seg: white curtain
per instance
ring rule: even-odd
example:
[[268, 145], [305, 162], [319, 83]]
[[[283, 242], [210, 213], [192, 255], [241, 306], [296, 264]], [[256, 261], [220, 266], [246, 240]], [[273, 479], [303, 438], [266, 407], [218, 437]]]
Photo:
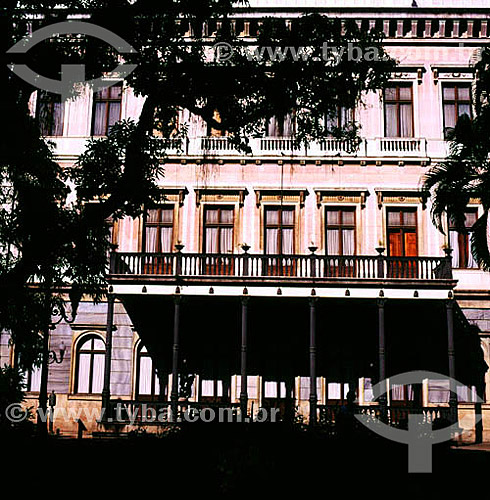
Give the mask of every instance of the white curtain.
[[450, 246], [452, 250], [452, 267], [454, 268], [458, 268], [460, 267], [460, 263], [459, 240], [459, 235], [458, 231], [454, 230], [450, 230], [449, 232], [450, 238]]
[[385, 103], [385, 137], [395, 137], [398, 135], [397, 124], [397, 108], [396, 104]]
[[367, 402], [372, 402], [374, 399], [374, 397], [371, 378], [364, 378], [364, 401]]
[[429, 402], [434, 403], [448, 403], [450, 394], [449, 385], [449, 380], [429, 380]]
[[161, 245], [160, 245], [162, 253], [168, 253], [172, 251], [172, 238], [173, 228], [170, 226], [163, 226], [162, 225], [160, 234], [161, 236]]
[[468, 260], [467, 267], [470, 268], [478, 268], [478, 265], [473, 256], [472, 249], [472, 244], [471, 239], [472, 233], [469, 233], [468, 238]]
[[104, 375], [105, 357], [103, 354], [94, 354], [93, 367], [92, 392], [92, 393], [97, 394], [102, 393]]
[[93, 129], [93, 135], [99, 136], [104, 135], [107, 133], [106, 127], [106, 110], [107, 102], [96, 102], [94, 110]]
[[62, 102], [53, 102], [53, 121], [52, 136], [59, 136], [63, 135], [63, 111], [64, 111]]
[[267, 253], [272, 254], [279, 254], [278, 241], [279, 229], [273, 228], [267, 228], [266, 241], [266, 245]]
[[145, 247], [146, 252], [156, 252], [157, 250], [157, 240], [158, 228], [156, 227], [146, 227], [146, 249]]
[[217, 227], [210, 227], [206, 228], [206, 253], [217, 253], [218, 251], [218, 233], [219, 231]]
[[141, 356], [140, 358], [139, 381], [138, 394], [143, 395], [151, 395], [151, 382], [153, 373], [152, 372], [152, 359], [148, 356]]
[[81, 353], [79, 356], [78, 377], [77, 393], [89, 393], [90, 391], [89, 385], [90, 381], [90, 361], [91, 355], [87, 353], [88, 354]]
[[31, 370], [30, 375], [30, 387], [27, 389], [34, 392], [39, 392], [40, 388], [41, 378], [41, 367], [34, 366]]
[[412, 108], [412, 104], [400, 104], [400, 137], [413, 137], [413, 127]]
[[354, 230], [352, 229], [343, 229], [342, 232], [342, 239], [343, 255], [353, 255], [355, 254], [355, 250], [354, 241], [355, 241], [354, 234]]
[[330, 255], [339, 255], [340, 251], [339, 233], [339, 229], [327, 229], [327, 254]]
[[[257, 377], [255, 376], [248, 376], [247, 379], [247, 392], [248, 398], [253, 399], [257, 399], [258, 397], [258, 388]], [[241, 376], [237, 376], [237, 397], [239, 397], [241, 390]]]
[[214, 381], [212, 380], [202, 380], [201, 385], [201, 396], [207, 397], [211, 397], [215, 396], [214, 391]]
[[330, 399], [341, 399], [342, 395], [341, 394], [341, 384], [339, 383], [332, 382], [328, 383], [328, 391], [327, 398]]
[[282, 233], [282, 252], [285, 254], [293, 254], [294, 252], [294, 232], [293, 228], [283, 228]]
[[444, 104], [443, 110], [444, 112], [444, 123], [445, 129], [447, 129], [454, 128], [456, 123], [455, 116], [455, 108], [453, 103]]
[[108, 129], [107, 131], [109, 132], [111, 127], [117, 122], [120, 120], [121, 112], [121, 103], [119, 102], [111, 102], [109, 105]]
[[221, 253], [231, 253], [233, 248], [233, 227], [222, 227], [220, 233], [220, 249]]

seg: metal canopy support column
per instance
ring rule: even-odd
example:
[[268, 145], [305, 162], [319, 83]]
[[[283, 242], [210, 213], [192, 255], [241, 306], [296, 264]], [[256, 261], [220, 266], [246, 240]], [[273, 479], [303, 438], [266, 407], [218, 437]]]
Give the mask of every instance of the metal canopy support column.
[[310, 362], [310, 384], [309, 407], [309, 424], [314, 425], [317, 420], [317, 389], [316, 366], [316, 305], [317, 299], [313, 297], [309, 299], [310, 317], [310, 338], [309, 342]]
[[174, 318], [173, 341], [172, 366], [172, 383], [170, 400], [171, 398], [171, 422], [177, 422], [178, 398], [179, 376], [178, 372], [179, 364], [179, 347], [180, 325], [180, 309], [181, 297], [177, 294], [174, 298]]
[[447, 334], [448, 369], [448, 373], [450, 378], [450, 397], [449, 401], [450, 405], [450, 409], [451, 423], [455, 423], [458, 419], [457, 411], [457, 389], [455, 383], [456, 376], [455, 367], [454, 331], [454, 300], [449, 298], [446, 302]]
[[247, 327], [248, 303], [249, 297], [242, 297], [241, 300], [241, 372], [240, 406], [242, 420], [246, 418], [248, 409], [247, 365]]
[[[385, 309], [386, 299], [382, 298], [377, 299], [378, 313], [378, 374], [380, 383], [386, 384], [386, 369], [385, 346]], [[384, 388], [383, 394], [379, 396], [378, 400], [381, 408], [381, 414], [383, 418], [386, 416], [387, 410], [387, 399], [386, 388]]]
[[112, 350], [112, 342], [114, 326], [114, 303], [115, 299], [113, 294], [109, 293], [107, 296], [107, 310], [105, 355], [104, 376], [104, 381], [102, 393], [102, 410], [101, 419], [103, 420], [109, 416], [105, 414], [108, 411], [110, 399], [110, 386], [111, 372]]

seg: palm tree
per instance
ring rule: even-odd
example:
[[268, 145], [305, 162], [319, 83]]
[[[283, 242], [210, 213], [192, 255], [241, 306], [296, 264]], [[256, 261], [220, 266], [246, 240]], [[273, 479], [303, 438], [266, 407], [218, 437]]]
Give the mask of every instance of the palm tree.
[[480, 268], [490, 271], [490, 122], [490, 49], [484, 49], [476, 66], [476, 76], [473, 86], [473, 99], [475, 114], [473, 120], [466, 114], [460, 117], [455, 127], [448, 133], [449, 153], [446, 159], [428, 170], [423, 181], [423, 189], [431, 191], [432, 197], [431, 217], [438, 230], [444, 233], [443, 221], [446, 216], [459, 230], [464, 228], [466, 208], [471, 198], [479, 198], [484, 211], [483, 215], [473, 225], [471, 238], [473, 255]]

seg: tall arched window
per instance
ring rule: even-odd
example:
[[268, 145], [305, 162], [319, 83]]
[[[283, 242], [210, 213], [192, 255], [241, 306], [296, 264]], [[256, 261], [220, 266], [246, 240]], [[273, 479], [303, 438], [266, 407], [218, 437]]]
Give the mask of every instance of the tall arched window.
[[144, 398], [142, 399], [158, 397], [160, 392], [160, 386], [158, 376], [151, 357], [144, 345], [140, 343], [137, 353], [136, 391], [136, 399]]
[[80, 340], [77, 347], [76, 364], [76, 369], [75, 392], [85, 394], [99, 394], [102, 392], [104, 375], [105, 353], [105, 343], [103, 339], [96, 335], [87, 335]]

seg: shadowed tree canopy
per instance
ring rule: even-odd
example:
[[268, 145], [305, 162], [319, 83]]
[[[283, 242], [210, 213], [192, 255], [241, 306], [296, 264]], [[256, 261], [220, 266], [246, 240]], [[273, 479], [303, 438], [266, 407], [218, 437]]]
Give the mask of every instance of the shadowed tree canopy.
[[465, 211], [471, 198], [478, 198], [482, 205], [484, 213], [473, 226], [471, 236], [473, 256], [483, 270], [490, 270], [490, 254], [488, 242], [488, 212], [490, 205], [490, 50], [484, 49], [476, 66], [475, 77], [472, 93], [473, 119], [466, 114], [462, 115], [449, 135], [449, 153], [445, 161], [428, 170], [424, 180], [424, 188], [432, 191], [432, 218], [437, 227], [444, 233], [444, 218], [446, 217], [463, 231], [465, 223]]
[[[253, 38], [239, 36], [240, 20], [233, 15], [244, 6], [227, 0], [102, 0], [66, 1], [62, 9], [55, 1], [5, 1], [0, 8], [0, 52], [5, 59], [0, 67], [2, 115], [10, 118], [0, 146], [0, 169], [2, 180], [0, 223], [1, 260], [0, 269], [0, 328], [8, 330], [23, 356], [20, 363], [28, 367], [38, 353], [39, 331], [43, 331], [54, 305], [62, 305], [60, 292], [70, 290], [74, 305], [84, 292], [97, 300], [104, 294], [107, 254], [110, 249], [108, 220], [140, 215], [144, 205], [161, 200], [162, 192], [156, 181], [164, 175], [161, 159], [165, 156], [165, 142], [157, 137], [186, 136], [186, 126], [177, 122], [178, 111], [186, 108], [213, 128], [225, 131], [238, 148], [248, 150], [248, 138], [265, 134], [267, 119], [295, 114], [295, 139], [303, 144], [330, 134], [358, 140], [358, 128], [354, 124], [342, 130], [328, 128], [329, 118], [335, 116], [340, 107], [350, 108], [361, 103], [366, 92], [384, 88], [396, 63], [387, 56], [382, 45], [383, 34], [375, 29], [362, 29], [353, 21], [342, 21], [317, 14], [294, 19], [289, 27], [280, 19], [267, 18], [253, 25]], [[15, 61], [4, 52], [31, 31], [66, 19], [75, 14], [85, 14], [83, 20], [105, 28], [120, 36], [135, 48], [137, 53], [125, 55], [125, 62], [138, 65], [124, 82], [145, 99], [138, 121], [126, 120], [112, 127], [107, 138], [92, 140], [73, 167], [63, 169], [55, 160], [52, 148], [40, 135], [39, 120], [29, 114], [29, 98], [36, 89], [18, 78], [6, 66]], [[19, 59], [43, 76], [59, 79], [60, 64], [85, 64], [87, 78], [95, 78], [117, 66], [118, 53], [103, 41], [74, 34], [55, 37], [37, 45]], [[216, 56], [217, 41], [232, 49], [226, 61]]]

